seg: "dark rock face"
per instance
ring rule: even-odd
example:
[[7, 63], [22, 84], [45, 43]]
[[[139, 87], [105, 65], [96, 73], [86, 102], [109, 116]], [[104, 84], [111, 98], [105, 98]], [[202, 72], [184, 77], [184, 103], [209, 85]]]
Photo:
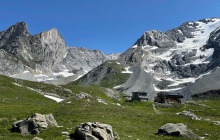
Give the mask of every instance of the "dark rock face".
[[136, 41], [135, 45], [140, 46], [144, 46], [148, 45], [152, 46], [156, 46], [160, 48], [166, 48], [175, 47], [176, 45], [174, 41], [168, 36], [164, 33], [160, 31], [154, 30], [146, 32], [145, 31], [144, 35], [140, 36], [142, 37], [140, 38]]
[[174, 40], [178, 42], [182, 42], [186, 39], [184, 38], [192, 38], [195, 36], [191, 33], [195, 31], [198, 25], [196, 22], [192, 22], [191, 24], [188, 22], [185, 23], [180, 26], [180, 27], [169, 30], [165, 32], [166, 34]]
[[216, 67], [220, 66], [220, 54], [219, 56], [220, 52], [220, 28], [217, 28], [217, 29], [213, 31], [210, 35], [210, 37], [205, 46], [207, 48], [214, 48], [213, 57], [212, 55], [213, 60], [211, 61], [209, 65], [209, 69], [212, 69]]
[[200, 75], [201, 73], [205, 72], [207, 68], [207, 64], [192, 64], [184, 66], [180, 65], [176, 65], [179, 64], [181, 62], [183, 63], [186, 62], [181, 59], [182, 61], [179, 61], [178, 59], [174, 61], [164, 61], [160, 62], [154, 66], [153, 70], [157, 72], [161, 72], [170, 71], [172, 74], [177, 76], [178, 77], [196, 77]]
[[187, 126], [181, 123], [174, 124], [172, 123], [168, 123], [164, 125], [160, 128], [159, 129], [157, 133], [157, 134], [162, 135], [169, 135], [176, 136], [180, 136], [188, 138], [199, 139], [200, 137], [192, 132], [191, 130], [187, 129]]
[[114, 140], [113, 129], [112, 131], [112, 126], [110, 126], [110, 125], [97, 122], [93, 123], [89, 122], [85, 123], [83, 123], [78, 126], [77, 127], [73, 135], [71, 136], [75, 139], [84, 140]]
[[44, 129], [48, 128], [48, 125], [53, 126], [58, 126], [57, 123], [52, 114], [48, 114], [44, 115], [37, 113], [34, 114], [30, 117], [25, 120], [21, 120], [14, 122], [14, 123], [11, 130], [13, 132], [18, 132], [24, 135], [37, 134], [41, 133], [40, 132], [40, 129]]

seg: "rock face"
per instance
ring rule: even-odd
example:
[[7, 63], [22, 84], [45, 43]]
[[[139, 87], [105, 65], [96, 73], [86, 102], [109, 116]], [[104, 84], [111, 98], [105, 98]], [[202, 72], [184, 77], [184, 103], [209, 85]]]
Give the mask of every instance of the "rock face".
[[[131, 84], [125, 88], [127, 94], [131, 94], [132, 91], [142, 91], [144, 86], [145, 86], [145, 92], [152, 94], [152, 96], [156, 96], [156, 93], [161, 91], [180, 92], [184, 91], [185, 97], [186, 100], [190, 99], [191, 95], [199, 92], [200, 90], [194, 88], [201, 88], [203, 91], [203, 84], [211, 90], [212, 90], [213, 84], [215, 88], [218, 84], [212, 82], [208, 83], [209, 82], [204, 83], [200, 82], [196, 85], [199, 87], [191, 86], [191, 84], [200, 79], [205, 75], [213, 73], [211, 71], [220, 65], [219, 48], [220, 46], [220, 18], [210, 18], [196, 21], [187, 22], [183, 24], [176, 28], [167, 31], [163, 33], [155, 30], [146, 32], [135, 42], [133, 46], [119, 56], [118, 61], [125, 65], [132, 67], [140, 67], [143, 71], [141, 75], [136, 78], [139, 81], [147, 73], [152, 76], [154, 80], [150, 80], [151, 85], [146, 86], [149, 81], [146, 80], [141, 82], [129, 82], [133, 84]], [[147, 87], [154, 87], [152, 88], [148, 88]], [[140, 88], [133, 88], [138, 87]]]
[[168, 123], [164, 125], [160, 128], [159, 129], [157, 133], [157, 134], [161, 135], [165, 135], [180, 136], [190, 138], [196, 139], [201, 138], [197, 135], [195, 134], [190, 130], [186, 128], [188, 127], [184, 124], [180, 123], [175, 124], [171, 123]]
[[174, 40], [164, 33], [160, 31], [156, 30], [151, 30], [153, 31], [148, 31], [144, 33], [141, 37], [142, 38], [139, 38], [135, 44], [135, 45], [140, 46], [147, 46], [147, 45], [151, 46], [155, 46], [159, 48], [165, 48], [176, 47], [176, 42], [175, 44]]
[[8, 30], [1, 32], [0, 44], [0, 48], [19, 60], [24, 62], [23, 63], [28, 67], [42, 71], [50, 71], [54, 69], [56, 65], [57, 64], [62, 61], [64, 57], [67, 53], [67, 49], [64, 40], [58, 32], [57, 29], [52, 29], [48, 31], [40, 33], [40, 34], [32, 36], [28, 32], [26, 23], [22, 22], [20, 22], [15, 25], [11, 26]]
[[40, 132], [40, 129], [44, 129], [48, 128], [49, 124], [51, 126], [58, 126], [58, 125], [52, 114], [48, 114], [44, 115], [42, 114], [36, 113], [34, 114], [30, 117], [25, 120], [21, 120], [14, 122], [14, 123], [11, 130], [13, 132], [19, 132], [24, 135], [37, 134], [41, 133]]
[[[106, 55], [98, 50], [88, 50], [88, 49], [72, 47], [68, 48], [66, 45], [64, 40], [60, 34], [59, 34], [57, 29], [53, 28], [51, 30], [42, 32], [39, 34], [33, 35], [29, 34], [26, 23], [24, 22], [19, 22], [4, 31], [0, 32], [0, 74], [11, 76], [17, 78], [39, 81], [56, 80], [71, 76], [73, 77], [68, 80], [71, 81], [77, 78], [81, 75], [83, 75], [89, 71], [103, 62], [107, 60], [117, 59], [119, 54]], [[61, 81], [57, 83], [66, 83]], [[30, 74], [27, 78], [26, 74]]]
[[68, 49], [68, 53], [66, 57], [63, 62], [67, 69], [73, 69], [75, 73], [80, 72], [78, 71], [82, 70], [86, 72], [87, 72], [104, 62], [108, 60], [114, 59], [118, 57], [117, 56], [113, 57], [112, 55], [110, 56], [106, 55], [100, 51], [96, 50], [89, 50], [84, 48], [80, 48], [72, 47]]
[[86, 140], [114, 140], [114, 137], [112, 127], [110, 125], [96, 122], [97, 123], [93, 123], [90, 122], [81, 124], [79, 126], [78, 125], [73, 135], [74, 140], [75, 139]]

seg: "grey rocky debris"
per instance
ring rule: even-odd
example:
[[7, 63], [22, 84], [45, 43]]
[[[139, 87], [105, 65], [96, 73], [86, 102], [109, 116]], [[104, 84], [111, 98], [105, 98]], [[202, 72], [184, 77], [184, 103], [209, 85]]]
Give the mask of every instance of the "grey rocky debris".
[[202, 119], [190, 111], [184, 110], [184, 111], [176, 113], [178, 115], [182, 114], [183, 115], [187, 116], [194, 120], [200, 120]]
[[73, 137], [74, 139], [87, 140], [114, 140], [114, 135], [113, 130], [111, 125], [101, 123], [97, 122], [92, 123], [90, 122], [86, 122], [88, 123], [83, 123], [76, 127], [75, 132], [70, 136]]
[[182, 123], [176, 123], [178, 124], [170, 123], [166, 123], [166, 124], [159, 128], [157, 134], [160, 135], [167, 135], [176, 136], [180, 136], [188, 138], [196, 139], [200, 139], [200, 137], [194, 133], [189, 129], [187, 129], [187, 125], [186, 125]]
[[52, 114], [42, 114], [36, 113], [34, 114], [28, 118], [24, 120], [20, 120], [15, 122], [14, 123], [11, 129], [12, 132], [18, 132], [22, 134], [23, 135], [38, 134], [40, 133], [40, 129], [47, 129], [49, 125], [50, 126], [54, 126], [58, 127], [58, 125]]
[[212, 96], [214, 97], [219, 96], [220, 91], [219, 93], [220, 82], [219, 84], [220, 76], [220, 68], [216, 68], [212, 71], [211, 71], [206, 75], [205, 75], [199, 79], [198, 79], [192, 84], [191, 84], [183, 89], [182, 93], [183, 93], [185, 100], [192, 100], [192, 96], [194, 97], [198, 97], [205, 98], [211, 95]]
[[119, 95], [118, 91], [113, 90], [109, 88], [105, 88], [107, 89], [104, 89], [104, 93], [109, 97], [113, 99], [120, 99], [120, 93]]
[[75, 96], [76, 99], [80, 99], [91, 98], [92, 96], [90, 94], [86, 93], [82, 93], [84, 92], [77, 94]]
[[147, 98], [149, 98], [149, 100], [153, 100], [156, 93], [155, 89], [154, 91], [154, 86], [156, 79], [155, 81], [154, 77], [147, 73], [143, 68], [136, 66], [137, 67], [132, 67], [130, 68], [133, 73], [131, 75], [127, 81], [117, 89], [131, 96], [132, 94], [132, 92], [140, 91], [143, 92], [147, 91]]

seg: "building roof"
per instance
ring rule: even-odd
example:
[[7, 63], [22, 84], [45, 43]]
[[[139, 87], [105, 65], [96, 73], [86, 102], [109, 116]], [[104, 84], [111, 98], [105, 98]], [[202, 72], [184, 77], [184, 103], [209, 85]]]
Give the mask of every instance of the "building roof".
[[173, 96], [174, 98], [174, 96], [179, 98], [183, 98], [183, 94], [182, 93], [174, 92], [161, 92], [158, 94], [164, 94], [166, 96]]

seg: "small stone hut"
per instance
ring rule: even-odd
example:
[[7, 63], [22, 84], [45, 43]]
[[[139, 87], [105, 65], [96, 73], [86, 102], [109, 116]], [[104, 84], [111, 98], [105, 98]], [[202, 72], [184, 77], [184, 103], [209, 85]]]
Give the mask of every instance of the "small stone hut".
[[181, 103], [181, 100], [183, 97], [182, 93], [168, 92], [159, 92], [155, 98], [155, 100], [153, 101], [160, 103]]

